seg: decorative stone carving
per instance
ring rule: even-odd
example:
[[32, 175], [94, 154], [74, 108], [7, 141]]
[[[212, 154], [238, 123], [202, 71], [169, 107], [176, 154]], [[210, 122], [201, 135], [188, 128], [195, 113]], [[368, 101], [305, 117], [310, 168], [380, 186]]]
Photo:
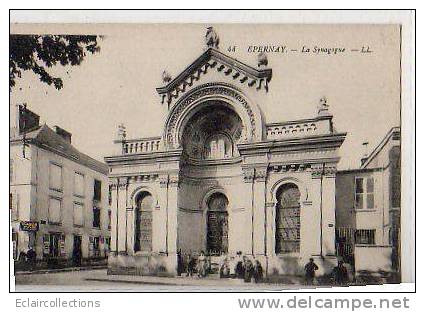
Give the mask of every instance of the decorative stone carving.
[[175, 108], [170, 117], [166, 129], [166, 136], [165, 138], [168, 148], [179, 148], [181, 143], [176, 141], [177, 133], [177, 122], [181, 119], [183, 111], [194, 102], [202, 97], [214, 95], [225, 95], [231, 97], [242, 105], [249, 117], [250, 125], [251, 130], [249, 134], [247, 132], [247, 140], [251, 140], [255, 137], [256, 129], [255, 117], [252, 109], [246, 100], [236, 91], [226, 84], [207, 83], [193, 90], [195, 91], [182, 101], [177, 103]]
[[129, 179], [127, 178], [119, 178], [118, 181], [118, 188], [121, 190], [125, 190], [127, 187], [129, 183]]
[[161, 188], [166, 188], [168, 186], [169, 178], [168, 180], [168, 175], [164, 175], [166, 176], [160, 176], [159, 179], [159, 183]]
[[124, 124], [122, 123], [118, 125], [117, 135], [117, 139], [122, 141], [126, 139], [126, 128]]
[[318, 107], [318, 115], [320, 116], [324, 116], [329, 115], [329, 106], [327, 102], [328, 102], [326, 97], [322, 97], [319, 102]]
[[268, 65], [268, 58], [266, 53], [262, 52], [258, 54], [257, 59], [257, 64], [259, 68], [263, 67], [267, 67]]
[[139, 174], [128, 177], [129, 181], [129, 183], [133, 183], [148, 182], [154, 181], [158, 178], [158, 174], [152, 173], [147, 173], [145, 174]]
[[312, 178], [319, 178], [322, 176], [331, 177], [335, 177], [337, 170], [336, 164], [312, 164], [311, 167], [311, 172]]
[[205, 41], [207, 48], [213, 48], [218, 49], [219, 41], [219, 37], [213, 27], [207, 27], [207, 31], [205, 35]]
[[172, 79], [171, 75], [165, 70], [162, 73], [162, 80], [163, 84], [168, 84]]
[[285, 164], [281, 165], [275, 165], [271, 166], [271, 170], [274, 172], [278, 173], [279, 172], [290, 172], [288, 171], [297, 172], [302, 172], [310, 168], [312, 166], [309, 164]]
[[244, 182], [247, 183], [252, 183], [254, 181], [255, 175], [255, 169], [253, 168], [244, 168], [243, 170], [243, 174]]
[[179, 181], [179, 176], [177, 175], [173, 176], [169, 176], [169, 180], [168, 182], [170, 187], [178, 187], [179, 185], [180, 179]]
[[256, 181], [262, 182], [266, 181], [267, 177], [267, 167], [263, 167], [265, 168], [256, 168], [255, 171], [255, 177]]

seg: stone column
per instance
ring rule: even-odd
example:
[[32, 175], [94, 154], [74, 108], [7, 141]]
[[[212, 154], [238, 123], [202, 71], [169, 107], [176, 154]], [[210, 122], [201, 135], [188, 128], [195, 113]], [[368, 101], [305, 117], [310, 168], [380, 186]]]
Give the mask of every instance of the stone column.
[[177, 221], [178, 205], [178, 195], [179, 179], [178, 175], [169, 175], [168, 192], [168, 212], [167, 210], [168, 227], [167, 231], [168, 235], [167, 244], [167, 250], [169, 255], [175, 255], [177, 251], [177, 236], [178, 228], [177, 230], [178, 225]]
[[117, 241], [118, 238], [117, 233], [117, 214], [118, 200], [117, 193], [118, 183], [116, 179], [112, 179], [108, 182], [111, 186], [111, 248], [111, 254], [117, 254], [118, 251], [117, 246], [118, 246]]
[[156, 227], [153, 228], [153, 251], [166, 254], [168, 253], [168, 207], [169, 203], [168, 196], [169, 179], [168, 175], [160, 175], [158, 180], [159, 182], [159, 188], [158, 199], [159, 209], [156, 215], [158, 219], [158, 222], [155, 222]]
[[247, 238], [250, 247], [248, 251], [251, 255], [255, 253], [254, 246], [254, 241], [255, 231], [254, 227], [255, 221], [255, 214], [254, 209], [255, 205], [254, 200], [254, 187], [255, 169], [253, 168], [243, 168], [243, 175], [244, 181], [249, 187], [249, 191], [246, 192], [246, 196], [250, 199], [249, 202], [249, 206], [247, 210], [248, 211], [249, 211], [250, 216], [248, 224], [246, 224], [250, 229], [251, 234], [249, 238]]
[[127, 193], [128, 183], [127, 178], [119, 178], [118, 189], [117, 201], [118, 205], [118, 232], [117, 230], [118, 236], [118, 254], [126, 254], [127, 250], [126, 251], [127, 230], [126, 232], [127, 206]]
[[318, 231], [319, 239], [317, 248], [317, 252], [312, 255], [319, 267], [318, 275], [331, 272], [332, 268], [336, 265], [335, 248], [335, 184], [336, 166], [333, 164], [313, 164], [311, 169], [312, 177], [313, 178], [318, 190], [315, 202], [313, 209], [318, 209], [317, 215], [319, 216], [319, 220]]
[[265, 255], [266, 247], [266, 238], [265, 234], [266, 216], [265, 206], [266, 202], [266, 189], [267, 167], [261, 168], [255, 168], [255, 177], [253, 197], [254, 201], [254, 208], [253, 212], [254, 216], [253, 232], [254, 246], [254, 255]]
[[270, 256], [274, 255], [275, 251], [274, 249], [275, 243], [275, 214], [276, 204], [274, 201], [270, 201], [265, 204], [266, 206], [266, 217], [265, 215], [266, 230], [265, 234], [266, 238], [266, 256]]
[[127, 229], [126, 233], [127, 241], [127, 254], [132, 255], [134, 254], [134, 245], [135, 231], [134, 212], [134, 208], [132, 205], [132, 203], [128, 202], [126, 210], [127, 216]]
[[325, 256], [335, 256], [335, 208], [336, 210], [335, 201], [335, 187], [336, 169], [336, 165], [332, 164], [326, 164], [324, 173], [323, 182], [323, 192], [322, 196], [323, 208], [323, 242], [322, 240], [323, 248], [323, 252]]

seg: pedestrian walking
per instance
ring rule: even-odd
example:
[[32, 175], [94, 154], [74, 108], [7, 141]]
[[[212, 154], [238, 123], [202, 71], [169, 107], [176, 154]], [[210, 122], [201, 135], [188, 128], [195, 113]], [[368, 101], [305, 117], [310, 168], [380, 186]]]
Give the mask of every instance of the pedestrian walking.
[[244, 270], [244, 282], [246, 283], [250, 283], [252, 279], [254, 269], [252, 261], [249, 258], [245, 257], [244, 258], [244, 266], [243, 264]]
[[198, 258], [198, 277], [204, 277], [206, 276], [207, 262], [207, 260], [204, 251], [201, 251], [201, 252]]
[[344, 265], [343, 261], [338, 261], [338, 264], [335, 268], [334, 266], [333, 273], [334, 281], [336, 285], [346, 285], [348, 282], [348, 272], [345, 266]]
[[313, 285], [315, 277], [315, 271], [318, 270], [318, 266], [314, 263], [314, 259], [312, 258], [310, 258], [308, 263], [305, 266], [305, 280], [307, 285]]
[[263, 278], [263, 269], [261, 263], [257, 260], [255, 260], [254, 267], [253, 275], [254, 279], [254, 282], [257, 283], [261, 282], [261, 281]]

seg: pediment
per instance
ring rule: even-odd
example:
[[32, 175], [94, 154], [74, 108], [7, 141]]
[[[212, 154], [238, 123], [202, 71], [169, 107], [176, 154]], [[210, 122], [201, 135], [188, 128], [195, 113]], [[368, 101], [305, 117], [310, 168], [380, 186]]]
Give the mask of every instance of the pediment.
[[268, 91], [268, 85], [272, 77], [272, 69], [263, 66], [258, 69], [243, 63], [225, 54], [214, 48], [208, 48], [205, 52], [177, 76], [165, 85], [156, 89], [161, 99], [161, 104], [166, 103], [169, 105], [183, 93], [187, 91], [190, 87], [204, 75], [211, 70], [215, 70], [235, 81], [235, 85], [239, 84], [254, 87], [258, 90], [263, 90]]

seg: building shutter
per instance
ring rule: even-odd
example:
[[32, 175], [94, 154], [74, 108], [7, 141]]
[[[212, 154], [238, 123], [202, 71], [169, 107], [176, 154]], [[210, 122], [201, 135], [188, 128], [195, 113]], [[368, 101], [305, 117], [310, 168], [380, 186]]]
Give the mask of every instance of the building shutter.
[[61, 200], [56, 198], [50, 198], [49, 201], [49, 221], [53, 223], [60, 223], [61, 219]]
[[60, 255], [61, 257], [65, 257], [66, 256], [65, 241], [65, 235], [63, 234], [61, 235], [60, 236]]
[[91, 235], [89, 238], [89, 257], [92, 257], [94, 253], [94, 239]]
[[43, 237], [43, 254], [44, 256], [49, 255], [50, 251], [50, 235], [48, 234], [44, 234]]

